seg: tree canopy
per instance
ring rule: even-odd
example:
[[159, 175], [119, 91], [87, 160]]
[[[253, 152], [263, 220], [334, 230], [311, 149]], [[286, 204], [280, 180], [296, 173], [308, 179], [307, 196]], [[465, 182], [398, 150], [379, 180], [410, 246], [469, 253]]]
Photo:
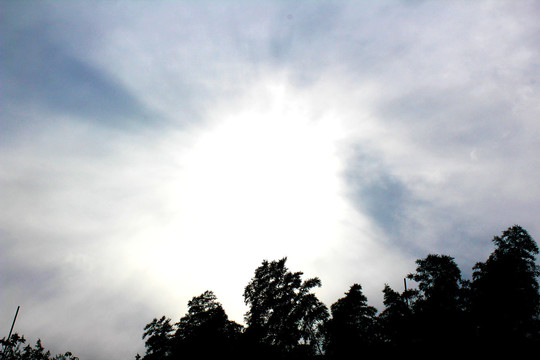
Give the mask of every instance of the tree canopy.
[[343, 296], [330, 306], [331, 313], [312, 291], [322, 285], [319, 278], [302, 279], [303, 272], [291, 272], [286, 265], [287, 257], [274, 261], [263, 260], [244, 290], [244, 300], [249, 309], [245, 315], [245, 327], [230, 321], [213, 293], [208, 291], [190, 300], [188, 313], [174, 325], [165, 317], [155, 319], [145, 327], [146, 349], [145, 359], [177, 359], [187, 357], [210, 358], [218, 354], [207, 349], [219, 349], [219, 354], [233, 355], [237, 358], [299, 359], [318, 358], [342, 358], [346, 356], [397, 354], [415, 347], [418, 353], [447, 352], [461, 348], [478, 355], [485, 354], [486, 349], [531, 349], [540, 345], [539, 309], [540, 305], [538, 278], [540, 271], [536, 263], [538, 248], [531, 236], [520, 226], [516, 225], [493, 238], [494, 250], [485, 262], [479, 262], [474, 266], [472, 280], [464, 279], [453, 257], [448, 255], [430, 254], [416, 261], [416, 271], [405, 276], [414, 286], [401, 293], [384, 284], [384, 307], [380, 313], [369, 304], [360, 284], [354, 283]]
[[368, 305], [367, 298], [362, 292], [362, 287], [358, 284], [353, 284], [343, 297], [337, 300], [331, 307], [332, 316], [328, 321], [326, 327], [327, 333], [326, 350], [329, 355], [339, 358], [352, 354], [360, 354], [369, 350], [371, 346], [377, 343], [378, 331], [376, 327], [376, 320], [375, 316], [378, 310], [375, 307]]
[[477, 263], [474, 267], [472, 287], [472, 306], [479, 333], [483, 341], [494, 339], [503, 343], [521, 342], [525, 339], [537, 338], [539, 330], [540, 300], [538, 278], [540, 270], [535, 260], [539, 250], [536, 243], [524, 228], [516, 225], [503, 232], [501, 236], [495, 236], [492, 241], [496, 247], [486, 261]]
[[52, 355], [50, 351], [44, 348], [40, 339], [37, 340], [34, 346], [27, 344], [27, 341], [24, 336], [14, 333], [8, 339], [4, 338], [0, 340], [0, 344], [2, 348], [0, 352], [0, 359], [3, 360], [79, 360], [79, 358], [75, 356], [70, 352], [67, 352], [63, 354]]
[[205, 291], [204, 293], [191, 299], [188, 303], [188, 312], [176, 324], [171, 324], [171, 320], [163, 316], [159, 319], [155, 318], [145, 326], [143, 336], [145, 340], [146, 353], [142, 359], [146, 360], [163, 359], [176, 359], [196, 357], [203, 358], [211, 358], [232, 354], [233, 349], [238, 348], [238, 342], [242, 326], [229, 320], [223, 308], [212, 291]]
[[262, 265], [257, 268], [254, 276], [246, 287], [244, 293], [245, 302], [250, 308], [245, 317], [247, 327], [246, 332], [253, 342], [269, 347], [281, 355], [300, 352], [314, 354], [321, 351], [320, 346], [322, 336], [321, 327], [328, 316], [327, 307], [310, 291], [315, 287], [322, 286], [319, 278], [301, 279], [303, 272], [290, 272], [286, 266], [286, 258], [276, 261], [263, 261]]

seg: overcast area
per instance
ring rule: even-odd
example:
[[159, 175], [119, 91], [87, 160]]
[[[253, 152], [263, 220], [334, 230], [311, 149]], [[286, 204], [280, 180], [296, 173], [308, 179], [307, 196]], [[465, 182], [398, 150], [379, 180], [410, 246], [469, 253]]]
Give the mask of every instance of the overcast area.
[[514, 224], [522, 225], [538, 242], [540, 198], [540, 1], [0, 1], [0, 338], [7, 336], [17, 305], [22, 307], [14, 330], [33, 342], [39, 337], [54, 354], [69, 350], [82, 360], [129, 359], [144, 351], [143, 326], [163, 314], [177, 322], [186, 312], [189, 299], [212, 289], [231, 319], [242, 324], [245, 311], [242, 292], [262, 260], [288, 257], [288, 268], [322, 280], [317, 296], [329, 307], [354, 283], [360, 283], [370, 304], [381, 310], [384, 284], [402, 291], [403, 278], [415, 269], [414, 261], [431, 253], [452, 255], [467, 279], [475, 262], [484, 261], [493, 249], [491, 238]]

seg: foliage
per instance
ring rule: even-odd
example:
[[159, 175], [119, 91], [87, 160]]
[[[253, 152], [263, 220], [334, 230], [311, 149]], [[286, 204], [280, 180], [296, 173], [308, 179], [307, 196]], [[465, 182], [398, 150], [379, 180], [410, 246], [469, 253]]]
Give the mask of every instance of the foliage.
[[417, 293], [409, 291], [401, 293], [399, 293], [386, 284], [383, 290], [384, 298], [383, 303], [385, 307], [383, 311], [378, 316], [378, 322], [381, 328], [381, 340], [385, 343], [394, 346], [400, 346], [411, 341], [411, 334], [410, 330], [411, 326], [411, 317], [412, 313], [408, 303], [413, 297], [412, 293]]
[[362, 292], [362, 287], [358, 284], [353, 284], [345, 295], [331, 306], [332, 317], [327, 323], [327, 350], [328, 354], [339, 357], [356, 354], [359, 355], [364, 352], [377, 341], [376, 317], [377, 309], [367, 304], [367, 299]]
[[[188, 312], [176, 325], [177, 329], [174, 338], [174, 350], [175, 358], [198, 355], [199, 356], [214, 357], [231, 353], [241, 332], [242, 326], [234, 322], [229, 320], [222, 306], [218, 301], [216, 297], [212, 291], [207, 291], [197, 297], [194, 297], [188, 304]], [[204, 345], [209, 343], [213, 345], [209, 347]]]
[[417, 260], [416, 272], [408, 275], [408, 278], [418, 283], [418, 291], [412, 304], [415, 340], [430, 346], [437, 346], [449, 344], [456, 341], [460, 335], [458, 329], [462, 314], [460, 306], [461, 282], [461, 272], [453, 258], [447, 255], [429, 254], [426, 258]]
[[150, 323], [145, 326], [142, 338], [146, 340], [145, 344], [147, 351], [145, 358], [147, 360], [160, 359], [165, 358], [171, 355], [171, 348], [174, 329], [170, 319], [163, 316], [159, 319], [154, 318]]
[[535, 257], [539, 252], [537, 245], [530, 235], [521, 227], [516, 225], [503, 232], [501, 236], [496, 236], [492, 239], [496, 248], [486, 261], [475, 265], [473, 274], [472, 293], [472, 309], [478, 326], [478, 330], [483, 340], [492, 339], [497, 341], [512, 342], [530, 339], [539, 340], [539, 319], [540, 303], [539, 286], [537, 278], [540, 274], [539, 268], [535, 262]]
[[[137, 360], [211, 359], [233, 357], [237, 359], [292, 359], [396, 356], [414, 347], [420, 355], [466, 348], [470, 356], [488, 356], [486, 349], [496, 349], [498, 356], [503, 349], [524, 353], [540, 348], [540, 301], [539, 284], [540, 268], [536, 263], [536, 255], [540, 252], [536, 243], [523, 227], [514, 225], [493, 238], [494, 249], [485, 262], [478, 262], [473, 268], [472, 280], [464, 280], [454, 258], [448, 255], [428, 254], [425, 258], [416, 260], [416, 271], [406, 276], [417, 286], [399, 293], [386, 284], [383, 290], [384, 308], [380, 313], [369, 304], [360, 284], [356, 283], [330, 307], [331, 313], [312, 291], [322, 285], [319, 278], [302, 279], [303, 272], [290, 272], [286, 265], [287, 258], [274, 261], [263, 260], [244, 290], [244, 300], [249, 309], [245, 315], [245, 327], [230, 320], [213, 292], [207, 291], [189, 300], [187, 313], [175, 324], [168, 317], [155, 318], [145, 326], [142, 337], [146, 348], [144, 356], [136, 355]], [[27, 344], [25, 338], [15, 333], [8, 339], [1, 339], [0, 360], [79, 360], [70, 353], [51, 355], [38, 339], [34, 346]]]
[[494, 238], [495, 249], [485, 262], [474, 265], [472, 281], [462, 279], [460, 270], [452, 256], [429, 253], [425, 258], [416, 260], [416, 271], [406, 276], [416, 287], [399, 293], [386, 284], [383, 290], [384, 308], [378, 315], [376, 309], [369, 304], [360, 284], [353, 284], [344, 296], [331, 305], [331, 317], [326, 306], [313, 294], [313, 289], [322, 285], [318, 278], [302, 280], [303, 272], [290, 272], [286, 266], [286, 258], [276, 261], [263, 261], [244, 290], [244, 300], [249, 309], [245, 315], [245, 328], [229, 320], [212, 292], [208, 291], [190, 300], [188, 313], [173, 325], [168, 318], [155, 319], [145, 327], [146, 352], [144, 359], [216, 358], [229, 356], [242, 359], [319, 358], [371, 357], [389, 355], [398, 356], [414, 348], [418, 355], [444, 351], [446, 355], [453, 350], [464, 349], [472, 356], [488, 356], [487, 349], [510, 349], [514, 352], [538, 348], [540, 344], [540, 300], [538, 278], [540, 270], [536, 263], [538, 248], [535, 242], [524, 229], [515, 225]]
[[320, 351], [320, 344], [322, 335], [321, 327], [328, 316], [327, 307], [310, 291], [315, 287], [321, 287], [321, 282], [317, 277], [302, 281], [302, 272], [291, 273], [285, 265], [287, 258], [276, 261], [269, 262], [265, 260], [255, 271], [255, 275], [246, 287], [244, 293], [245, 303], [251, 307], [245, 316], [248, 335], [252, 341], [272, 348], [282, 354], [293, 353], [300, 351], [314, 354]]
[[146, 353], [142, 359], [146, 360], [163, 359], [173, 359], [188, 358], [196, 356], [200, 358], [210, 358], [230, 353], [235, 346], [243, 326], [229, 320], [223, 308], [212, 291], [205, 291], [204, 293], [191, 299], [188, 303], [188, 313], [177, 323], [172, 325], [170, 319], [163, 316], [159, 319], [154, 318], [152, 322], [146, 325], [144, 329], [143, 339], [145, 339]]
[[9, 339], [4, 338], [0, 340], [0, 344], [2, 345], [2, 349], [0, 352], [0, 359], [5, 360], [79, 360], [78, 357], [73, 356], [72, 352], [67, 352], [64, 354], [60, 354], [52, 356], [49, 350], [46, 350], [43, 346], [40, 339], [37, 340], [35, 346], [31, 346], [30, 344], [25, 345], [27, 340], [23, 337], [14, 332]]
[[408, 278], [417, 282], [419, 292], [418, 297], [414, 304], [417, 307], [421, 307], [426, 311], [452, 311], [457, 307], [457, 303], [461, 278], [461, 272], [452, 257], [446, 255], [430, 254], [424, 259], [420, 259], [416, 261], [417, 265], [416, 272], [408, 275]]

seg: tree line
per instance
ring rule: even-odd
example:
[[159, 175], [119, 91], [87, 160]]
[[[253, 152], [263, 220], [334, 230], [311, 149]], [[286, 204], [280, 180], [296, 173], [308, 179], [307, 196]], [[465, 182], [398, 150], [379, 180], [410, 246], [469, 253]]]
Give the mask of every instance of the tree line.
[[28, 344], [24, 336], [19, 335], [17, 332], [7, 338], [3, 337], [0, 341], [1, 348], [0, 351], [0, 360], [79, 360], [79, 358], [75, 356], [69, 351], [63, 354], [58, 354], [54, 355], [42, 345], [41, 339], [38, 339], [34, 345]]
[[136, 360], [225, 358], [302, 359], [319, 358], [338, 359], [364, 356], [410, 354], [445, 354], [463, 352], [472, 356], [505, 351], [529, 351], [540, 349], [540, 300], [538, 279], [540, 267], [536, 265], [537, 244], [524, 228], [514, 225], [492, 239], [495, 248], [486, 260], [475, 264], [471, 280], [463, 279], [454, 258], [448, 255], [432, 254], [416, 261], [416, 272], [406, 275], [417, 287], [398, 292], [385, 284], [383, 291], [383, 309], [379, 314], [375, 307], [370, 306], [360, 284], [355, 283], [328, 309], [312, 291], [322, 285], [319, 278], [302, 279], [303, 272], [291, 272], [286, 265], [286, 258], [274, 261], [263, 260], [244, 290], [244, 300], [249, 309], [245, 315], [245, 326], [230, 320], [213, 292], [207, 291], [189, 300], [187, 313], [176, 323], [164, 316], [154, 319], [144, 327], [145, 354], [136, 356]]
[[[451, 255], [429, 254], [424, 258], [416, 260], [416, 271], [405, 276], [417, 285], [400, 293], [386, 284], [383, 289], [384, 309], [380, 312], [369, 304], [360, 284], [354, 283], [329, 309], [316, 296], [312, 290], [322, 285], [319, 278], [303, 279], [303, 272], [291, 272], [286, 265], [286, 258], [274, 261], [263, 260], [244, 290], [244, 300], [249, 309], [245, 315], [245, 326], [231, 321], [213, 291], [206, 291], [188, 301], [188, 312], [175, 324], [168, 317], [155, 318], [144, 327], [142, 337], [145, 342], [145, 354], [135, 356], [137, 360], [209, 359], [233, 357], [237, 359], [333, 359], [372, 357], [383, 355], [433, 357], [454, 353], [464, 357], [501, 354], [505, 351], [529, 353], [540, 348], [540, 296], [538, 279], [540, 268], [536, 263], [537, 244], [527, 231], [518, 225], [514, 225], [493, 238], [494, 250], [485, 261], [476, 263], [470, 280], [463, 279], [459, 268]], [[38, 340], [35, 346], [27, 345], [25, 338], [15, 333], [8, 339], [1, 339], [0, 360], [78, 360], [70, 352], [52, 356]]]

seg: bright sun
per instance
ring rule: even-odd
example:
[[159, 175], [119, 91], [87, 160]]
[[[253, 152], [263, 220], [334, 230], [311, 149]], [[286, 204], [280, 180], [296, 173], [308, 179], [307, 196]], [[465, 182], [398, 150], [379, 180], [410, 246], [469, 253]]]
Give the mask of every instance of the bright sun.
[[[257, 242], [262, 249], [268, 244], [281, 254], [294, 253], [300, 247], [307, 252], [311, 250], [303, 245], [308, 241], [313, 249], [330, 238], [332, 230], [331, 221], [339, 212], [341, 189], [339, 175], [341, 168], [336, 152], [336, 137], [340, 135], [338, 125], [333, 118], [311, 118], [308, 109], [299, 99], [290, 98], [284, 85], [273, 85], [267, 87], [259, 100], [238, 111], [216, 114], [217, 120], [211, 128], [204, 132], [191, 150], [185, 154], [185, 177], [183, 181], [187, 191], [182, 196], [191, 206], [183, 221], [193, 237], [203, 242], [210, 241], [224, 251], [243, 251]], [[221, 239], [218, 245], [211, 239]]]
[[[230, 104], [211, 112], [208, 126], [197, 131], [190, 141], [190, 145], [177, 155], [178, 168], [167, 186], [166, 200], [173, 212], [166, 223], [159, 224], [158, 234], [152, 234], [153, 242], [144, 247], [144, 256], [154, 258], [154, 276], [165, 282], [182, 283], [183, 289], [212, 284], [214, 290], [231, 277], [240, 276], [240, 282], [254, 270], [253, 265], [264, 259], [273, 259], [285, 256], [301, 261], [322, 255], [339, 235], [341, 219], [346, 209], [341, 178], [342, 164], [338, 154], [338, 144], [342, 134], [338, 120], [330, 114], [314, 114], [309, 105], [309, 97], [298, 95], [285, 85], [271, 82], [250, 93], [248, 100], [243, 99], [238, 107]], [[247, 261], [251, 269], [234, 265]]]

